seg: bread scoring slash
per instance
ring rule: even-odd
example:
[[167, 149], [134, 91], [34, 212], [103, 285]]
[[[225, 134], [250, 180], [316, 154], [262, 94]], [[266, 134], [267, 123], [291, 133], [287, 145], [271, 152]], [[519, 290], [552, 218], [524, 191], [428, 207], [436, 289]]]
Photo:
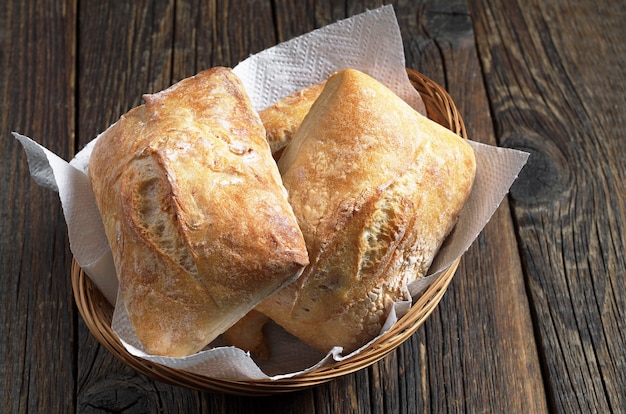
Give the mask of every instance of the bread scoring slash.
[[99, 137], [90, 158], [89, 175], [113, 255], [123, 301], [138, 337], [149, 354], [177, 357], [193, 354], [203, 348], [268, 296], [295, 279], [308, 262], [307, 251], [275, 162], [265, 138], [265, 130], [240, 81], [229, 68], [208, 69], [161, 92], [144, 96], [145, 104], [131, 110]]
[[426, 273], [441, 244], [454, 226], [473, 185], [476, 165], [473, 150], [462, 138], [418, 113], [390, 90], [364, 73], [346, 68], [332, 75], [282, 154], [278, 164], [292, 206], [305, 239], [310, 260], [301, 277], [261, 303], [257, 308], [299, 339], [324, 352], [335, 346], [342, 346], [345, 352], [351, 352], [378, 335], [393, 303], [408, 298], [407, 285]]

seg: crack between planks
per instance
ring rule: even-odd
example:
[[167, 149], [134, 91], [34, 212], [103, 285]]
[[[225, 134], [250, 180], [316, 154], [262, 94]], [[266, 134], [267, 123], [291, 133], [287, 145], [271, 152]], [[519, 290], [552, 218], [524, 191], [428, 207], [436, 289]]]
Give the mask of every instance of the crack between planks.
[[[171, 51], [169, 61], [170, 59], [169, 78], [169, 83], [171, 84], [175, 81], [174, 78], [175, 69], [174, 68], [175, 64], [176, 46], [177, 20], [178, 0], [173, 0], [172, 23], [172, 27], [171, 46], [170, 44]], [[197, 69], [194, 62], [194, 72], [197, 72]]]
[[[528, 261], [523, 248], [523, 242], [520, 230], [521, 226], [515, 212], [515, 202], [507, 195], [509, 212], [512, 221], [518, 254], [521, 266], [524, 288], [530, 315], [532, 327], [534, 348], [536, 353], [540, 368], [541, 381], [543, 385], [545, 399], [551, 411], [555, 411], [556, 407], [555, 394], [551, 382], [547, 380], [550, 376], [549, 373], [548, 362], [544, 352], [542, 352], [542, 336], [540, 328], [540, 319], [532, 292], [532, 288], [530, 279]], [[551, 319], [554, 326], [554, 320], [550, 312]], [[489, 101], [491, 108], [491, 99]]]
[[278, 11], [278, 7], [276, 3], [276, 0], [271, 0], [270, 4], [271, 6], [271, 15], [274, 29], [275, 43], [276, 44], [280, 43], [282, 41], [282, 37], [280, 29], [278, 24], [279, 20]]
[[[81, 86], [79, 81], [81, 41], [80, 36], [80, 21], [79, 17], [82, 9], [82, 5], [81, 1], [77, 0], [74, 3], [74, 22], [75, 38], [73, 43], [74, 51], [74, 59], [73, 61], [74, 69], [72, 73], [74, 88], [73, 94], [74, 128], [73, 147], [76, 154], [80, 144], [80, 111], [78, 103], [80, 102], [80, 90]], [[72, 390], [72, 398], [74, 402], [74, 411], [78, 412], [79, 377], [79, 360], [78, 356], [79, 352], [79, 318], [76, 304], [72, 295], [71, 305], [72, 307], [72, 326], [73, 330], [72, 359], [72, 375], [74, 379]]]
[[[21, 359], [22, 372], [25, 374], [27, 371], [29, 375], [21, 375], [20, 390], [20, 398], [18, 401], [18, 407], [23, 403], [27, 406], [30, 396], [30, 359], [26, 357], [30, 352], [20, 352], [21, 356], [20, 361]], [[29, 349], [28, 344], [30, 338], [28, 326], [29, 313], [28, 311], [24, 313], [25, 321], [24, 325], [25, 329], [23, 338], [24, 350]], [[21, 257], [18, 273], [18, 285], [17, 290], [20, 290], [19, 286], [22, 284], [24, 276], [22, 271], [24, 267], [23, 265], [24, 259], [23, 253], [24, 251], [24, 243], [23, 241], [20, 256]], [[26, 298], [26, 309], [29, 309], [30, 299], [30, 295], [24, 295]], [[28, 371], [27, 369], [27, 363], [28, 365]], [[22, 396], [22, 390], [24, 391]]]
[[[600, 373], [600, 380], [605, 398], [610, 412], [614, 412], [612, 405], [611, 394], [604, 374], [602, 375], [603, 371], [602, 364], [599, 363], [602, 359], [600, 355], [601, 350], [596, 349], [596, 342], [592, 337], [591, 339], [592, 349], [596, 360], [598, 363], [598, 369]], [[592, 277], [590, 270], [594, 268], [588, 254], [587, 257], [587, 264], [589, 271], [589, 276], [593, 287], [595, 302], [599, 316], [601, 329], [603, 338], [609, 338], [610, 334], [606, 330], [605, 325], [602, 320], [602, 306], [598, 301], [598, 294], [595, 281], [595, 277]], [[600, 229], [598, 228], [598, 224], [595, 219], [593, 228], [595, 231], [596, 237], [598, 241], [598, 247], [602, 253], [602, 244], [600, 241]], [[599, 254], [603, 259], [602, 261], [605, 269], [605, 273], [608, 275], [607, 265], [604, 260], [604, 254]], [[604, 296], [603, 303], [607, 300], [606, 286], [604, 292], [599, 292]], [[594, 208], [597, 201], [594, 197]], [[610, 281], [606, 283], [610, 286]]]
[[73, 62], [74, 67], [72, 83], [74, 84], [73, 99], [74, 100], [73, 105], [74, 116], [73, 123], [74, 132], [73, 143], [74, 152], [76, 153], [80, 144], [79, 136], [80, 138], [79, 122], [80, 110], [78, 104], [80, 97], [80, 83], [78, 82], [79, 78], [80, 62], [79, 56], [81, 48], [79, 15], [81, 10], [81, 2], [77, 0], [74, 4], [75, 4], [74, 24], [75, 28], [75, 38], [73, 44], [74, 50], [75, 52]]
[[[576, 335], [581, 347], [581, 355], [587, 363], [587, 358], [585, 358], [585, 353], [583, 341], [580, 335], [581, 329], [580, 324], [574, 310], [576, 309], [575, 304], [573, 301], [573, 292], [569, 283], [565, 282], [565, 286], [568, 294], [568, 300], [572, 310], [573, 320], [576, 326]], [[564, 279], [568, 282], [570, 273], [567, 269], [567, 264], [565, 260], [565, 252], [561, 248], [561, 267], [562, 265]], [[571, 385], [574, 378], [572, 375], [572, 371], [570, 368], [570, 364], [564, 363], [565, 369], [567, 371], [569, 382]], [[577, 397], [573, 399], [577, 405], [580, 412], [586, 412], [582, 407], [580, 399]], [[560, 235], [561, 237], [561, 241], [565, 240], [565, 236], [562, 225], [560, 227], [561, 231]], [[561, 347], [561, 353], [564, 360], [566, 359], [563, 351], [563, 347]], [[561, 344], [561, 337], [557, 336], [557, 341]], [[589, 369], [588, 362], [585, 366]], [[587, 377], [581, 373], [582, 377]], [[574, 203], [574, 208], [577, 206]], [[576, 394], [575, 390], [572, 391]], [[575, 199], [574, 195], [572, 198]]]

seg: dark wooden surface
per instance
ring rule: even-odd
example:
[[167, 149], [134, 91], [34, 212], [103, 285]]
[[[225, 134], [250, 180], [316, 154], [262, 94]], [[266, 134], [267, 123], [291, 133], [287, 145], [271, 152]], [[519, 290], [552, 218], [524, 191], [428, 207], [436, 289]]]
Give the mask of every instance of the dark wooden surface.
[[219, 65], [233, 66], [250, 54], [332, 22], [379, 6], [381, 1], [251, 1], [181, 0], [112, 2], [97, 0], [40, 1], [5, 0], [0, 8], [0, 151], [3, 182], [0, 194], [0, 356], [0, 413], [196, 412], [295, 413], [402, 412], [573, 412], [626, 413], [626, 117], [626, 12], [622, 2], [605, 0], [513, 0], [393, 1], [402, 32], [408, 66], [421, 71], [447, 88], [464, 117], [472, 140], [530, 151], [531, 161], [475, 244], [468, 250], [446, 295], [430, 319], [402, 346], [374, 366], [312, 389], [281, 396], [252, 398], [198, 392], [149, 380], [120, 363], [91, 337], [74, 306], [69, 276], [71, 258], [65, 225], [57, 195], [36, 185], [30, 177], [23, 150], [10, 135], [11, 130], [31, 136], [67, 160], [126, 111], [141, 102], [141, 94], [157, 91], [204, 68]]

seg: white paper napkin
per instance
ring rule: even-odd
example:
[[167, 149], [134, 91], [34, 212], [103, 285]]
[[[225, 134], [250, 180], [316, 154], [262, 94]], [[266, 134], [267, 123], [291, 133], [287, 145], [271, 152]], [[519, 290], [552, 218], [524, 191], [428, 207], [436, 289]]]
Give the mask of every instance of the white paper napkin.
[[[406, 75], [402, 41], [392, 6], [385, 6], [330, 25], [271, 48], [247, 59], [233, 69], [243, 82], [256, 109], [262, 109], [281, 97], [301, 88], [325, 79], [330, 74], [345, 67], [360, 69], [387, 85], [420, 112], [425, 113], [423, 102]], [[13, 133], [25, 149], [31, 174], [38, 184], [59, 193], [68, 229], [71, 250], [76, 260], [111, 303], [116, 304], [117, 282], [112, 257], [86, 172], [94, 139], [68, 163], [26, 136]], [[209, 346], [213, 348], [185, 358], [168, 358], [146, 355], [135, 335], [122, 302], [118, 300], [112, 325], [130, 353], [161, 364], [216, 378], [247, 379], [278, 379], [297, 375], [333, 361], [348, 358], [352, 355], [342, 355], [339, 347], [324, 355], [310, 348], [275, 325], [269, 326], [272, 356], [268, 361], [255, 362], [248, 354], [234, 347], [221, 346], [219, 339]], [[528, 153], [470, 142], [477, 157], [477, 175], [472, 193], [453, 234], [446, 242], [432, 265], [429, 276], [408, 287], [414, 297], [424, 290], [433, 279], [466, 251], [489, 220], [527, 160]], [[410, 309], [410, 302], [396, 303], [381, 333], [388, 329]]]
[[426, 115], [425, 107], [419, 94], [411, 84], [407, 77], [403, 45], [399, 26], [392, 6], [384, 6], [377, 9], [360, 14], [313, 31], [265, 50], [247, 59], [236, 66], [233, 70], [242, 81], [251, 98], [253, 106], [258, 110], [266, 108], [282, 97], [310, 85], [326, 80], [330, 74], [345, 68], [357, 69], [368, 74], [387, 86], [422, 114]]

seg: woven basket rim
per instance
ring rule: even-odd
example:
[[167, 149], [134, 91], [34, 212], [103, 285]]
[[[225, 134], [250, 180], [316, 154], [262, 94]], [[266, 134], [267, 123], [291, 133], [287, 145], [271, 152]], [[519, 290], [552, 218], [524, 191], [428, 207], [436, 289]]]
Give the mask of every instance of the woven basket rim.
[[[338, 377], [366, 368], [383, 358], [407, 340], [425, 321], [435, 309], [445, 292], [460, 262], [460, 258], [437, 277], [414, 303], [406, 315], [401, 318], [384, 334], [359, 353], [347, 359], [327, 365], [294, 377], [275, 380], [264, 379], [254, 380], [237, 380], [208, 377], [153, 363], [128, 353], [111, 327], [113, 309], [75, 260], [72, 260], [71, 276], [74, 295], [77, 308], [90, 332], [95, 338], [101, 344], [118, 359], [138, 372], [158, 381], [201, 391], [218, 392], [239, 395], [256, 396], [290, 392], [310, 387], [330, 381]], [[428, 117], [461, 136], [467, 138], [465, 125], [452, 99], [443, 87], [416, 70], [407, 68], [407, 74], [412, 84], [422, 97], [428, 113]]]

